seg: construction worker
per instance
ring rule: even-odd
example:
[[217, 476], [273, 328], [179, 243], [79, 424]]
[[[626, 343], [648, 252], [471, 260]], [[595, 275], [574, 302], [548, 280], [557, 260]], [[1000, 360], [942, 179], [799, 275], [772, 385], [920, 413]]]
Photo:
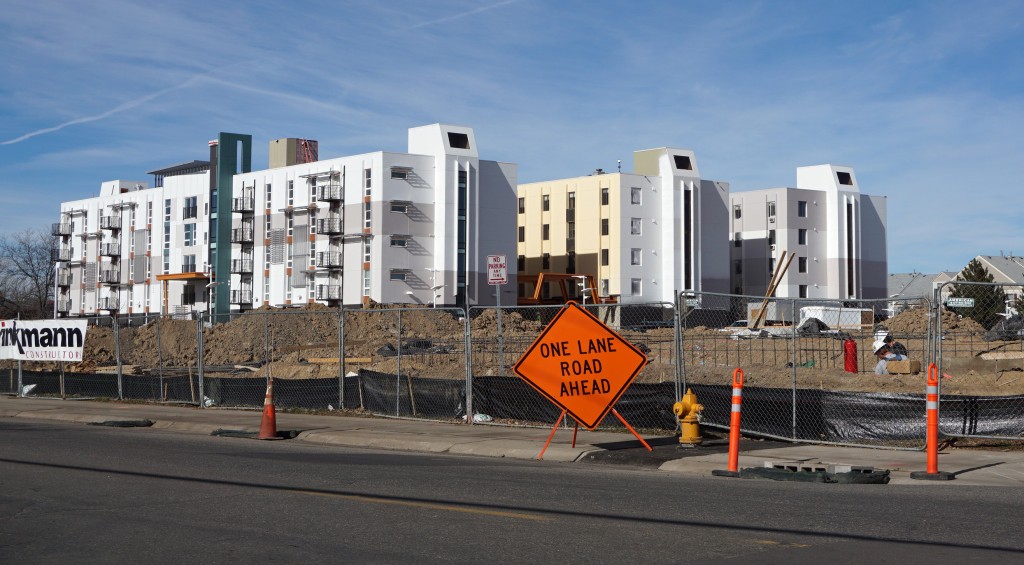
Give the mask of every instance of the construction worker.
[[886, 343], [891, 351], [897, 355], [901, 355], [905, 358], [909, 356], [908, 350], [905, 345], [899, 342], [896, 342], [889, 331], [885, 329], [880, 329], [874, 334], [875, 341], [882, 341]]
[[888, 361], [898, 361], [907, 359], [906, 355], [896, 353], [892, 350], [891, 346], [882, 339], [874, 341], [872, 348], [875, 355], [878, 359], [875, 370], [875, 374], [883, 375], [888, 374], [887, 365]]

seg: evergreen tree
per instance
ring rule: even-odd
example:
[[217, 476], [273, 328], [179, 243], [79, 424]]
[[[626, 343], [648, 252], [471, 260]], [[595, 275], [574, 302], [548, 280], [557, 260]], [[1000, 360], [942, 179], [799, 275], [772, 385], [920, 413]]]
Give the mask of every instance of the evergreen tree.
[[976, 259], [972, 259], [956, 278], [950, 297], [974, 298], [974, 306], [970, 308], [957, 308], [956, 312], [966, 317], [972, 318], [988, 330], [1002, 319], [1001, 315], [1005, 310], [1006, 295], [1001, 287], [987, 284], [959, 284], [963, 283], [993, 283], [995, 277]]

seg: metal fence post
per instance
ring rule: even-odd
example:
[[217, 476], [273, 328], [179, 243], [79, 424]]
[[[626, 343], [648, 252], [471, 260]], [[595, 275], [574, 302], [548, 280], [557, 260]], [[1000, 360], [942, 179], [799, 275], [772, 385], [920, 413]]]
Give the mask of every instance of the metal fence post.
[[676, 304], [673, 305], [674, 311], [673, 319], [674, 326], [673, 339], [674, 343], [675, 357], [673, 365], [675, 386], [675, 402], [681, 401], [682, 396], [682, 392], [686, 384], [683, 364], [682, 359], [682, 348], [681, 309], [679, 304], [682, 300], [682, 294], [676, 291]]
[[497, 337], [499, 361], [499, 376], [504, 376], [505, 372], [503, 349], [502, 311], [500, 298], [501, 292], [500, 284], [496, 293], [497, 297]]
[[400, 402], [401, 378], [402, 338], [401, 340], [402, 330], [402, 310], [398, 309], [397, 334], [396, 340], [397, 344], [396, 373], [396, 410], [395, 415], [400, 417]]
[[118, 399], [123, 401], [123, 384], [122, 361], [120, 351], [119, 326], [116, 314], [113, 318], [114, 344], [115, 351], [118, 394]]
[[465, 399], [466, 415], [467, 424], [474, 425], [473, 410], [473, 394], [472, 371], [471, 346], [472, 336], [468, 309], [462, 309], [464, 325], [464, 352], [466, 375]]
[[339, 306], [338, 309], [338, 409], [342, 410], [345, 409], [345, 306]]
[[205, 408], [204, 371], [204, 350], [203, 327], [204, 322], [203, 317], [203, 313], [199, 313], [198, 317], [197, 326], [198, 335], [197, 336], [197, 369], [199, 394], [198, 396], [200, 408]]
[[797, 376], [797, 368], [798, 362], [797, 353], [798, 349], [797, 338], [798, 321], [797, 314], [797, 300], [791, 300], [792, 340], [792, 389], [791, 389], [792, 403], [791, 437], [797, 439], [797, 389], [798, 385]]
[[163, 318], [159, 317], [156, 321], [156, 339], [158, 354], [158, 366], [159, 386], [157, 394], [157, 399], [163, 400], [162, 396], [164, 387], [163, 370], [163, 362], [161, 338], [161, 326]]

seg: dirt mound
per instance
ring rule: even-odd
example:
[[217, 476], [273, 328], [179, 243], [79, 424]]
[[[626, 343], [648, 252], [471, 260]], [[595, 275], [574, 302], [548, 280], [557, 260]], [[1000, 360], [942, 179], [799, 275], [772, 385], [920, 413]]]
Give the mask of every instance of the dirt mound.
[[[922, 335], [926, 334], [928, 330], [928, 308], [916, 308], [902, 312], [882, 323], [886, 329], [895, 336]], [[941, 317], [941, 327], [944, 332], [954, 332], [958, 334], [969, 334], [982, 333], [986, 330], [973, 319], [961, 317], [953, 312], [946, 310], [942, 310]]]

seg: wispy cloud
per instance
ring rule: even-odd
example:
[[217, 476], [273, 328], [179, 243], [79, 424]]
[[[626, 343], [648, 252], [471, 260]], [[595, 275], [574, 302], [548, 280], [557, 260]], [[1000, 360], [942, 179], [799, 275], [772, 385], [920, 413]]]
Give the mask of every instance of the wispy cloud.
[[521, 0], [506, 0], [491, 5], [483, 6], [467, 11], [428, 21], [423, 22], [403, 28], [403, 32], [435, 25], [459, 19], [507, 5], [515, 3]]
[[201, 76], [197, 75], [190, 78], [182, 83], [123, 103], [105, 112], [95, 115], [82, 117], [67, 121], [52, 127], [48, 127], [29, 132], [13, 139], [0, 142], [0, 145], [13, 145], [37, 136], [55, 132], [76, 125], [99, 121], [114, 115], [142, 105], [168, 93], [188, 87], [196, 83]]

